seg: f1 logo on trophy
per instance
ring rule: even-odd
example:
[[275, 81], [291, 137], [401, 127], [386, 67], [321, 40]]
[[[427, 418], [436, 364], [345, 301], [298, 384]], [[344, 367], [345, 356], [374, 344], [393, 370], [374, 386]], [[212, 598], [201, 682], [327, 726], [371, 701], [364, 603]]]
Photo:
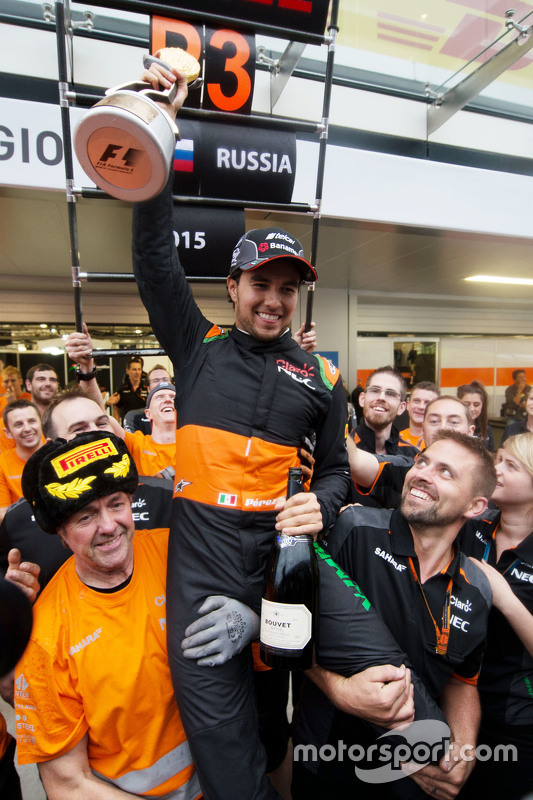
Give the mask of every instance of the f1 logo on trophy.
[[[168, 90], [155, 91], [150, 85], [139, 81], [120, 85], [106, 91], [104, 98], [95, 104], [79, 122], [74, 133], [74, 148], [81, 166], [97, 187], [118, 199], [134, 202], [146, 200], [158, 194], [166, 183], [172, 162], [176, 140], [180, 138], [177, 125], [157, 103], [172, 103], [177, 87], [176, 83]], [[199, 88], [202, 82], [199, 62], [191, 55], [180, 48], [164, 48], [152, 56], [144, 56], [143, 63], [146, 69], [154, 62], [169, 70], [173, 67], [186, 74], [189, 88]]]

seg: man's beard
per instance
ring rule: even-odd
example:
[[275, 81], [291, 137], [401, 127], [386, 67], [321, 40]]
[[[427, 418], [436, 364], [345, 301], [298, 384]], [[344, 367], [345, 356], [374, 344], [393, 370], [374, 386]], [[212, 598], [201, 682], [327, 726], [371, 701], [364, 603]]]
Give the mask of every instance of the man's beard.
[[458, 518], [456, 512], [446, 515], [440, 514], [436, 507], [424, 509], [411, 510], [405, 513], [402, 504], [401, 509], [401, 513], [408, 523], [417, 526], [430, 526], [445, 527], [452, 523]]
[[377, 419], [373, 418], [372, 412], [371, 410], [365, 418], [367, 425], [373, 429], [379, 431], [383, 430], [390, 426], [392, 422], [395, 417], [390, 416], [385, 420], [382, 415], [379, 415]]
[[417, 526], [428, 526], [445, 527], [455, 522], [461, 515], [456, 509], [451, 510], [447, 513], [438, 508], [438, 502], [433, 502], [426, 508], [405, 508], [408, 495], [408, 490], [402, 497], [400, 508], [402, 515], [408, 523]]

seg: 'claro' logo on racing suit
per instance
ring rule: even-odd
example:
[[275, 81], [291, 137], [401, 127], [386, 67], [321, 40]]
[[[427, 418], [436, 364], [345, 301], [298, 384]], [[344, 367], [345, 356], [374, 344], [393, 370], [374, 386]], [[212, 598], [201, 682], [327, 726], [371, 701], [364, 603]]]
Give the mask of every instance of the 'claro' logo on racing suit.
[[302, 367], [298, 367], [283, 359], [277, 359], [278, 372], [282, 372], [290, 376], [294, 381], [304, 384], [315, 392], [315, 388], [312, 383], [312, 380], [315, 376], [313, 372], [314, 367], [306, 364]]

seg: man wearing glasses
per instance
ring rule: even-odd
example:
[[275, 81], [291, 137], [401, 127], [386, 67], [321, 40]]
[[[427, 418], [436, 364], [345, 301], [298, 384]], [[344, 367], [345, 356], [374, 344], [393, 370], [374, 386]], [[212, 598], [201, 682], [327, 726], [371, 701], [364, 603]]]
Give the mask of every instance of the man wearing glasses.
[[406, 384], [400, 372], [392, 366], [385, 366], [374, 371], [367, 380], [364, 392], [359, 395], [359, 402], [363, 410], [363, 419], [353, 432], [352, 436], [358, 448], [379, 455], [404, 455], [413, 457], [419, 450], [402, 439], [393, 423], [396, 417], [404, 412], [406, 407]]

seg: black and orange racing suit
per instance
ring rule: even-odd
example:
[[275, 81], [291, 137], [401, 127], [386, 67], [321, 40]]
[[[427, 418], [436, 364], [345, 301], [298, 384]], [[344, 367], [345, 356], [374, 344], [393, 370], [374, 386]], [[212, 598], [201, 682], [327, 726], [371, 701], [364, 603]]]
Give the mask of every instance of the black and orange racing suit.
[[[265, 758], [258, 739], [250, 648], [221, 666], [207, 669], [183, 658], [180, 644], [187, 626], [198, 617], [198, 609], [208, 595], [230, 595], [259, 612], [267, 557], [274, 535], [275, 501], [284, 495], [288, 468], [299, 465], [298, 449], [306, 435], [316, 433], [315, 462], [311, 487], [320, 504], [325, 529], [331, 526], [348, 492], [350, 477], [344, 438], [346, 399], [339, 373], [326, 359], [304, 352], [287, 331], [273, 342], [264, 342], [234, 328], [228, 334], [208, 321], [197, 307], [180, 264], [173, 238], [171, 193], [169, 185], [161, 195], [134, 208], [133, 235], [133, 265], [140, 293], [156, 336], [172, 361], [175, 375], [177, 418], [175, 486], [169, 552], [167, 595], [167, 634], [170, 664], [180, 711], [206, 798], [228, 800], [257, 800], [277, 796], [264, 776]], [[390, 663], [399, 650], [384, 634], [380, 657], [372, 655], [372, 663]], [[347, 603], [358, 606], [361, 600], [348, 588]], [[371, 643], [376, 643], [376, 628], [367, 628]]]

